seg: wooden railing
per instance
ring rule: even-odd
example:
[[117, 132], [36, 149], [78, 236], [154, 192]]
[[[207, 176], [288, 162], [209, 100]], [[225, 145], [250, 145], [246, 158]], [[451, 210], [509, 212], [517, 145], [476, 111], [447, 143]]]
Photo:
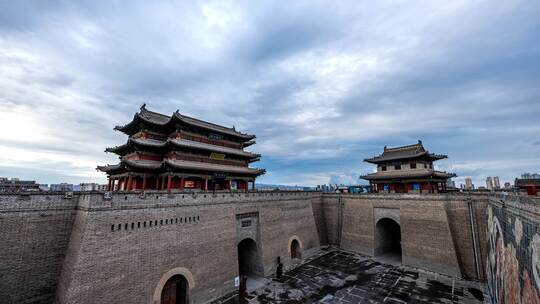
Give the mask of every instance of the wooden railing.
[[222, 146], [237, 149], [242, 149], [242, 144], [218, 140], [211, 140], [206, 137], [199, 135], [192, 134], [184, 132], [176, 132], [176, 138], [179, 138], [193, 141], [205, 143], [209, 144]]
[[231, 160], [224, 159], [224, 160], [213, 159], [208, 157], [192, 155], [180, 153], [177, 153], [173, 156], [178, 160], [182, 160], [199, 162], [216, 164], [221, 165], [228, 165], [242, 167], [248, 167], [247, 162], [243, 161]]

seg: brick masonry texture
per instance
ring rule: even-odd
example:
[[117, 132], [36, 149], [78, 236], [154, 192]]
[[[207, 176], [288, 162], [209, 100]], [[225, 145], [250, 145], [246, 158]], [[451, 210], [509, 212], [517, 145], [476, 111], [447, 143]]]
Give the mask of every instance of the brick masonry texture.
[[[335, 204], [334, 210], [338, 212], [328, 229], [333, 229], [337, 238], [333, 242], [348, 250], [359, 252], [366, 255], [374, 256], [375, 228], [374, 209], [399, 209], [402, 240], [402, 257], [404, 265], [426, 269], [453, 276], [477, 279], [483, 279], [483, 270], [480, 266], [477, 276], [476, 265], [481, 264], [481, 260], [485, 251], [485, 233], [479, 233], [484, 231], [486, 214], [485, 209], [487, 197], [483, 196], [459, 194], [446, 194], [430, 195], [410, 194], [342, 195], [334, 194], [324, 198], [329, 205]], [[473, 226], [471, 220], [468, 206], [469, 202], [472, 207]], [[477, 250], [477, 261], [475, 263], [474, 246]], [[473, 229], [476, 241], [473, 243]], [[333, 234], [328, 232], [329, 237]]]
[[[408, 194], [348, 195], [281, 191], [276, 192], [224, 193], [184, 193], [148, 192], [143, 195], [139, 193], [116, 193], [108, 200], [103, 193], [80, 194], [71, 198], [58, 194], [0, 195], [1, 254], [0, 273], [0, 303], [153, 303], [165, 274], [176, 269], [187, 271], [193, 280], [189, 290], [191, 303], [204, 303], [234, 290], [234, 278], [238, 275], [237, 244], [246, 237], [256, 240], [261, 273], [268, 275], [275, 273], [276, 259], [279, 255], [286, 267], [291, 267], [289, 244], [294, 237], [300, 241], [303, 259], [318, 252], [321, 245], [334, 245], [371, 256], [374, 251], [375, 214], [399, 214], [402, 237], [403, 264], [455, 276], [482, 280], [484, 276], [484, 258], [487, 253], [486, 242], [487, 196], [458, 194], [418, 195]], [[252, 217], [253, 227], [241, 228], [240, 216]], [[392, 213], [384, 213], [384, 208], [393, 209]]]
[[0, 303], [51, 303], [55, 295], [57, 283], [61, 272], [63, 259], [66, 253], [75, 217], [77, 199], [64, 199], [63, 195], [34, 195], [20, 196], [0, 195]]

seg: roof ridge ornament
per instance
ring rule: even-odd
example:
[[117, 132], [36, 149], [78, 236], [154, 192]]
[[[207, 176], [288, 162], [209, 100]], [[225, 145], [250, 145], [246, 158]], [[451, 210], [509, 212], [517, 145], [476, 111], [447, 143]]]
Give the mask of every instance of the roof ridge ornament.
[[146, 103], [143, 103], [140, 108], [141, 112], [143, 110], [146, 110]]

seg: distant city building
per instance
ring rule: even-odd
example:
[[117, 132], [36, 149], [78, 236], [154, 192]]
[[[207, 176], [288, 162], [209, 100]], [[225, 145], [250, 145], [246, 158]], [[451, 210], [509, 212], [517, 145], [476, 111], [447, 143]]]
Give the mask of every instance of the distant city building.
[[299, 186], [299, 185], [292, 186], [288, 185], [270, 184], [261, 184], [257, 183], [255, 187], [256, 187], [257, 190], [266, 191], [274, 191], [278, 190], [289, 191], [309, 191], [316, 190], [316, 188], [314, 187]]
[[521, 175], [521, 179], [540, 179], [540, 173], [524, 173]]
[[433, 162], [438, 160], [447, 158], [447, 156], [430, 153], [423, 146], [420, 140], [416, 144], [405, 146], [389, 148], [385, 146], [382, 154], [363, 161], [377, 165], [377, 172], [360, 177], [370, 182], [372, 191], [377, 192], [406, 193], [410, 192], [417, 193], [429, 193], [446, 192], [447, 188], [446, 183], [448, 179], [456, 176], [455, 174], [434, 170], [433, 166]]
[[465, 178], [465, 189], [468, 190], [474, 190], [474, 185], [471, 178], [470, 177], [466, 177], [468, 178]]
[[74, 185], [72, 184], [65, 183], [62, 183], [58, 184], [51, 184], [50, 187], [50, 191], [55, 192], [69, 192], [74, 191]]
[[[101, 185], [96, 183], [82, 183], [78, 186], [80, 186], [80, 191], [83, 192], [100, 191], [101, 191], [100, 189]], [[107, 184], [106, 187], [107, 189]]]
[[[323, 184], [325, 185], [317, 185], [316, 189], [314, 190], [319, 191], [327, 193], [339, 192], [346, 193], [364, 193], [369, 192], [370, 187], [367, 185], [347, 185], [349, 186], [343, 185], [329, 185]], [[344, 192], [345, 188], [347, 188], [346, 191], [345, 190]]]
[[20, 192], [34, 192], [40, 191], [39, 186], [35, 181], [27, 181], [21, 180], [17, 178], [13, 178], [9, 179], [4, 177], [0, 177], [0, 192], [7, 192], [11, 193]]
[[449, 188], [456, 188], [455, 180], [454, 182], [452, 179], [448, 179], [446, 183], [446, 187]]
[[48, 184], [39, 184], [39, 190], [43, 192], [50, 191], [50, 188]]
[[333, 187], [331, 185], [327, 185], [326, 184], [322, 185], [318, 185], [316, 188], [317, 191], [320, 191], [326, 193], [333, 192]]
[[499, 178], [498, 176], [494, 176], [493, 179], [493, 186], [495, 190], [499, 190], [501, 188]]
[[492, 177], [487, 177], [486, 180], [486, 189], [491, 190], [489, 191], [493, 190], [494, 186], [493, 187], [493, 182]]

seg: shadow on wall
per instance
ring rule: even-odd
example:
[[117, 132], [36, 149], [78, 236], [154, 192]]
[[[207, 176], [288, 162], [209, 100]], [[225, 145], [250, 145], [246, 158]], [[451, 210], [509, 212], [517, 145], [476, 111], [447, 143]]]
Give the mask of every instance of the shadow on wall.
[[540, 233], [540, 218], [530, 219], [508, 210], [513, 207], [502, 207], [492, 203], [488, 207], [488, 234], [489, 238], [487, 266], [488, 290], [491, 303], [540, 303]]

